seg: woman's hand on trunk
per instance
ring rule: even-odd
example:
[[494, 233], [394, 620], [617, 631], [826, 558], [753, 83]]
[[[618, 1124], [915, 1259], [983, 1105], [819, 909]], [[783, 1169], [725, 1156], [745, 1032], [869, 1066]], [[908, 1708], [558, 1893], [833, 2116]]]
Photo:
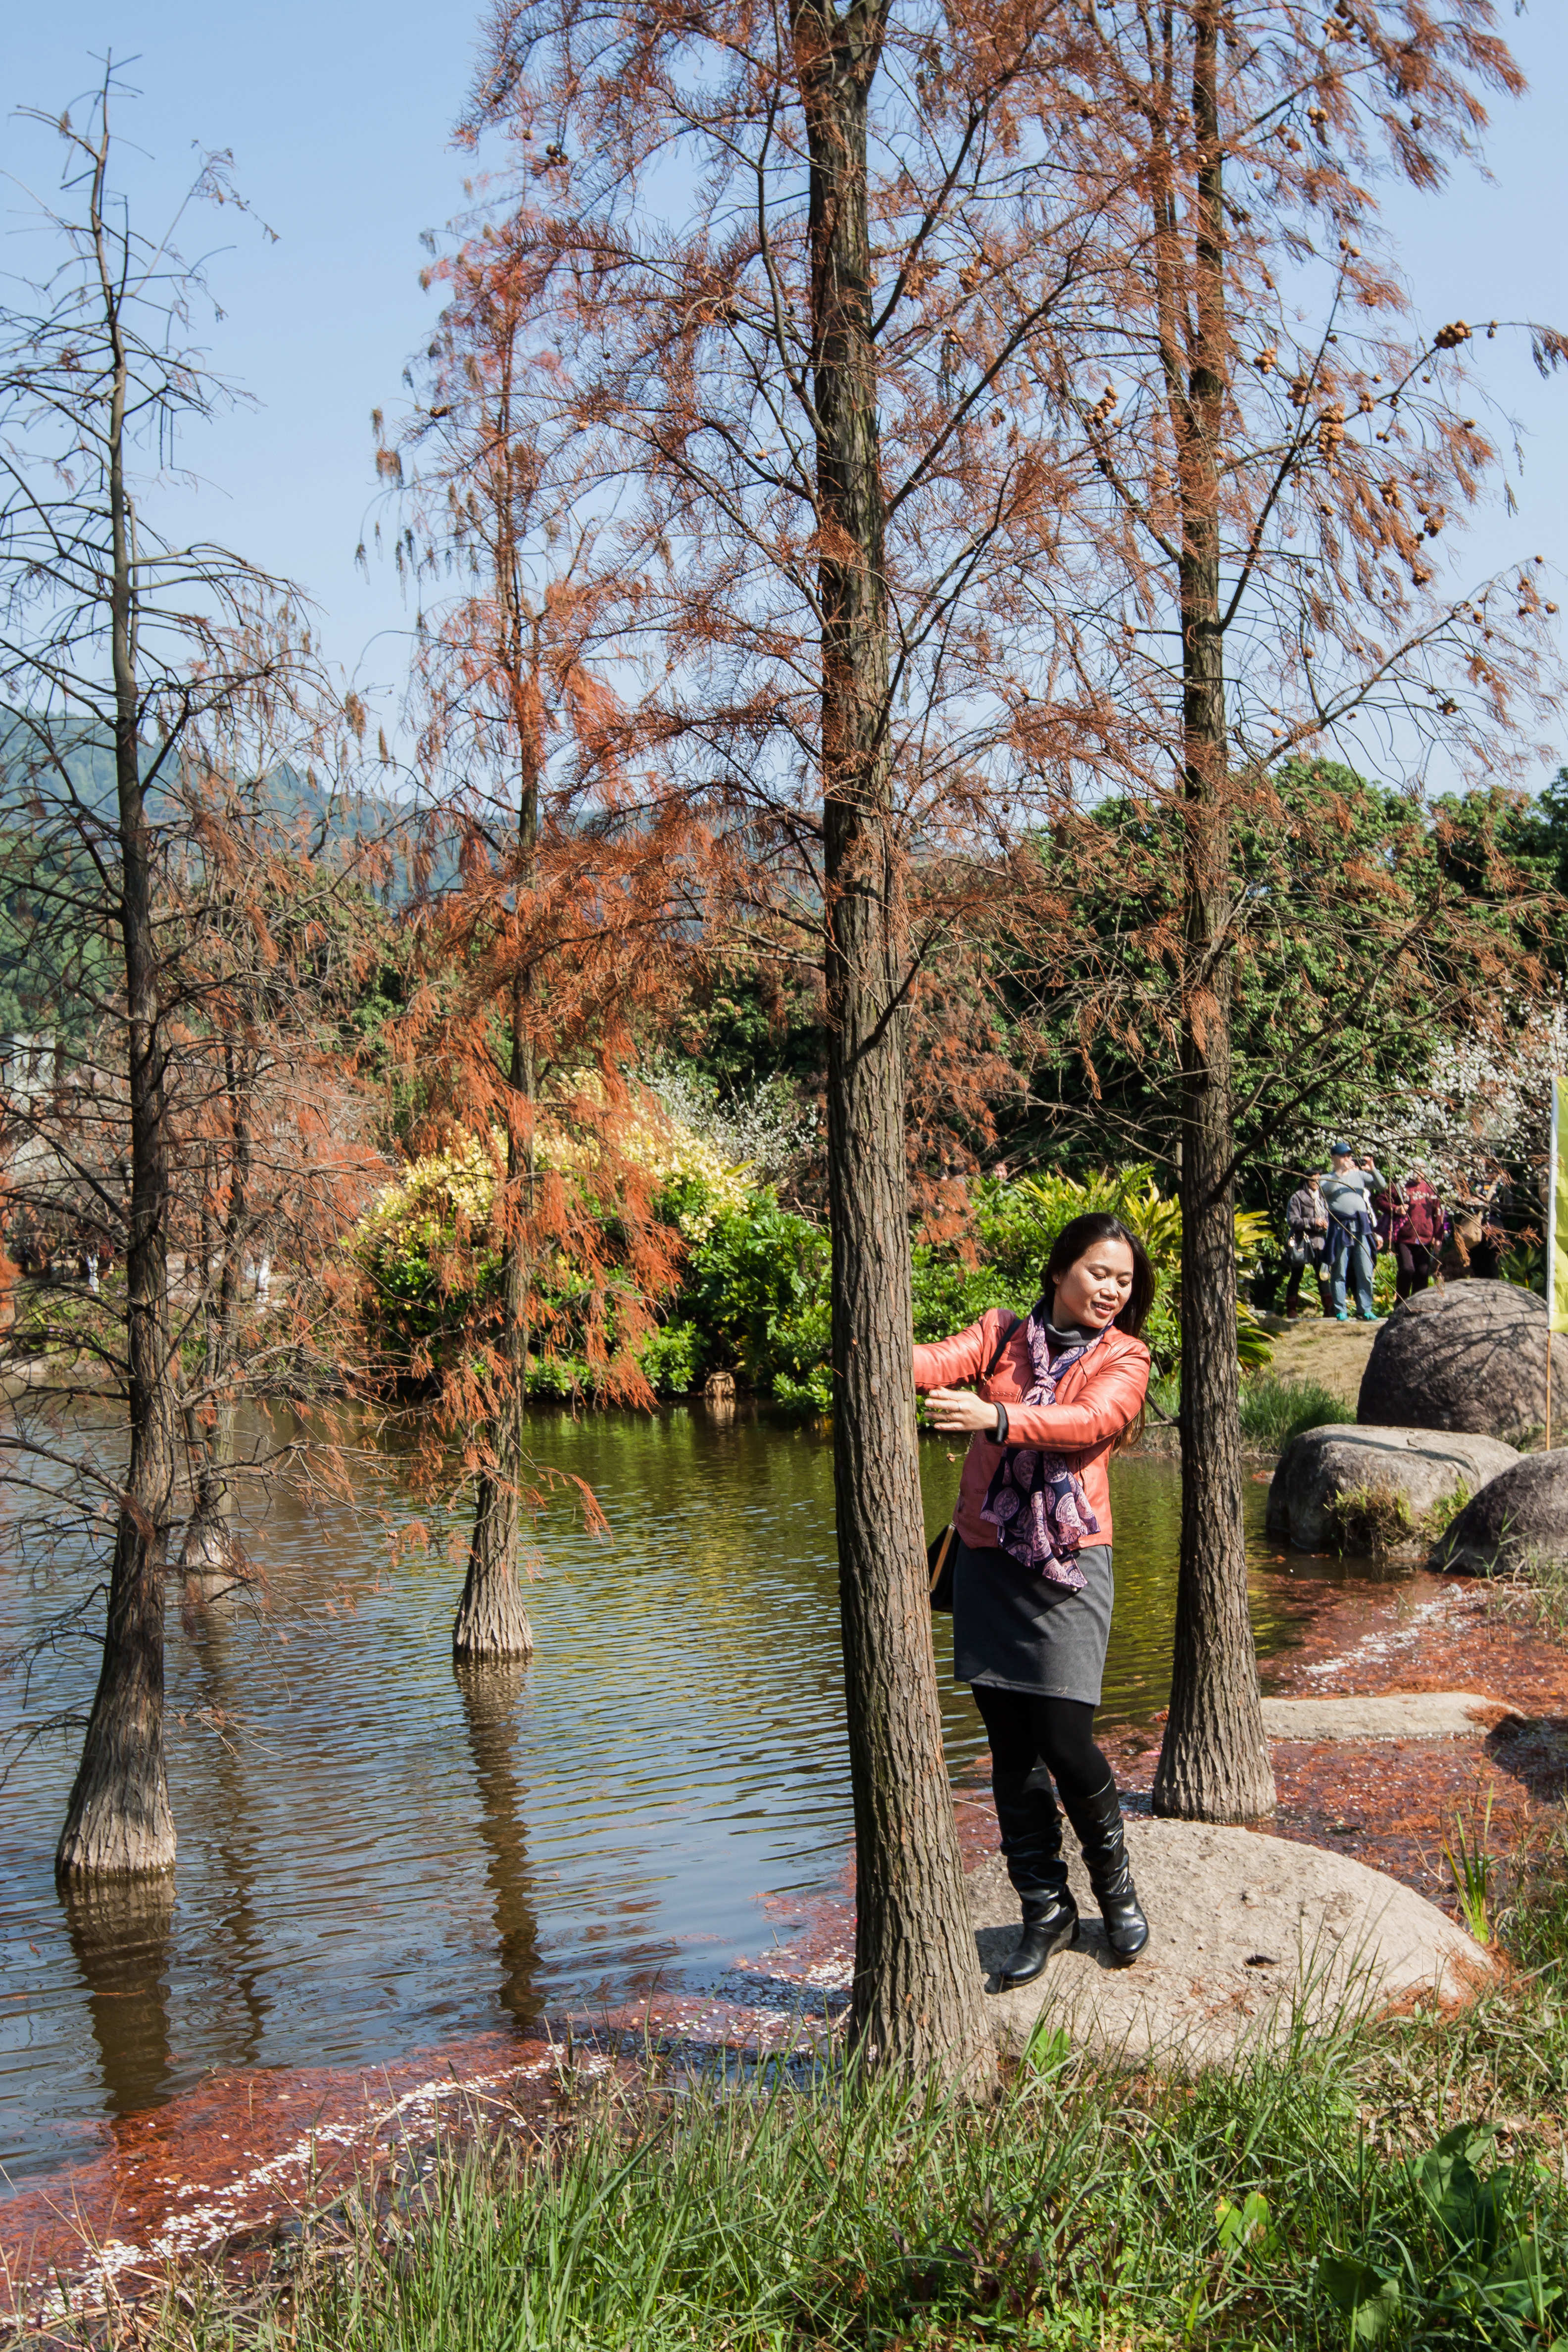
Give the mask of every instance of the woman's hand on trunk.
[[967, 1391], [943, 1388], [931, 1391], [926, 1400], [927, 1421], [938, 1431], [947, 1433], [964, 1433], [983, 1431], [994, 1434], [997, 1425], [996, 1408]]

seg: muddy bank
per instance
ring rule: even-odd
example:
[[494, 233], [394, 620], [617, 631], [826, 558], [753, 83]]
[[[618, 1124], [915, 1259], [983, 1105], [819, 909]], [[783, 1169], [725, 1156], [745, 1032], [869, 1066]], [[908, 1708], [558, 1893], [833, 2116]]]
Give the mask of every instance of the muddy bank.
[[[1265, 1692], [1280, 1696], [1461, 1691], [1483, 1695], [1496, 1703], [1496, 1724], [1439, 1738], [1272, 1741], [1279, 1804], [1271, 1833], [1342, 1851], [1403, 1881], [1456, 1917], [1459, 1911], [1444, 1851], [1460, 1824], [1471, 1843], [1483, 1831], [1493, 1853], [1507, 1859], [1557, 1830], [1568, 1781], [1568, 1652], [1504, 1613], [1498, 1589], [1485, 1581], [1415, 1572], [1386, 1587], [1342, 1587], [1305, 1621], [1299, 1646], [1264, 1670]], [[1159, 1748], [1160, 1725], [1107, 1744], [1123, 1787], [1134, 1801], [1147, 1802]]]

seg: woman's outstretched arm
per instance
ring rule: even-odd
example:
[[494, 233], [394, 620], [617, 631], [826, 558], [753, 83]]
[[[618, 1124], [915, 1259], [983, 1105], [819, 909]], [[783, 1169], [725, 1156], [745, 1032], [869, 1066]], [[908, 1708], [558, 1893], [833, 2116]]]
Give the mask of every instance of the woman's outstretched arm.
[[916, 1346], [913, 1350], [913, 1381], [917, 1393], [951, 1386], [977, 1377], [994, 1351], [996, 1335], [990, 1329], [997, 1311], [993, 1308], [961, 1334], [939, 1342]]

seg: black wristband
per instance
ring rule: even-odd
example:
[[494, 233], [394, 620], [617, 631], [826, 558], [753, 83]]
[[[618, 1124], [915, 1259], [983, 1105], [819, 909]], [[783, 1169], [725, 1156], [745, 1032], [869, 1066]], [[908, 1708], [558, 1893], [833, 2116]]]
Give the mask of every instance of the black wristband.
[[1006, 1407], [998, 1402], [994, 1407], [996, 1417], [995, 1442], [1000, 1444], [1006, 1444], [1008, 1436], [1008, 1418]]

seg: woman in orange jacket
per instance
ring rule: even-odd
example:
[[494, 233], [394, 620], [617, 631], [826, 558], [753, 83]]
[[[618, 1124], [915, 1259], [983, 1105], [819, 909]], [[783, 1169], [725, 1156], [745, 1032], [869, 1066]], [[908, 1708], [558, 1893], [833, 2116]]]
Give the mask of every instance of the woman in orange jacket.
[[1141, 1423], [1151, 1362], [1139, 1333], [1153, 1299], [1155, 1276], [1141, 1243], [1116, 1217], [1094, 1214], [1073, 1220], [1054, 1242], [1039, 1298], [1025, 1321], [994, 1308], [958, 1337], [914, 1350], [914, 1386], [927, 1394], [927, 1420], [939, 1430], [971, 1436], [954, 1515], [954, 1674], [970, 1684], [989, 1738], [1002, 1850], [1024, 1910], [1022, 1940], [999, 1975], [1004, 1988], [1037, 1979], [1055, 1951], [1078, 1939], [1079, 1921], [1062, 1853], [1062, 1824], [1052, 1780], [1079, 1839], [1114, 1963], [1130, 1964], [1150, 1935], [1130, 1873], [1115, 1778], [1092, 1737], [1114, 1598], [1108, 1458]]

